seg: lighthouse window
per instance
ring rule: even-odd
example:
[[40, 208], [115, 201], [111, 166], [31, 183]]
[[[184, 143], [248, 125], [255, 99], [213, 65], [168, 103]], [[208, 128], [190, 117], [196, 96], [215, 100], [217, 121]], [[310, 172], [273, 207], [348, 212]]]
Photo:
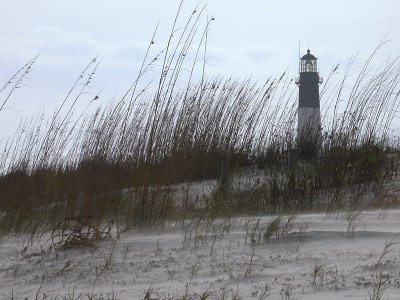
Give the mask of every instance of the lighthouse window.
[[312, 60], [307, 60], [305, 65], [306, 69], [306, 72], [312, 72], [313, 70], [313, 65], [311, 61]]
[[316, 60], [315, 62], [315, 60], [307, 59], [308, 60], [303, 60], [302, 63], [301, 72], [317, 72]]

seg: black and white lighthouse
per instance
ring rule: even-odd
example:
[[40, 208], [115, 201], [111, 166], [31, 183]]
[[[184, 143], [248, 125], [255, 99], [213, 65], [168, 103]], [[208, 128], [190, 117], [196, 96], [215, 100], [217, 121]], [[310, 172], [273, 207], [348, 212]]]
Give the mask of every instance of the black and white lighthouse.
[[322, 133], [320, 109], [319, 84], [322, 83], [322, 79], [319, 75], [317, 65], [317, 58], [307, 50], [307, 54], [300, 58], [299, 71], [300, 76], [296, 79], [296, 83], [299, 87], [298, 125], [297, 140], [298, 148], [300, 152], [306, 155], [312, 155], [316, 153], [321, 145], [322, 141]]

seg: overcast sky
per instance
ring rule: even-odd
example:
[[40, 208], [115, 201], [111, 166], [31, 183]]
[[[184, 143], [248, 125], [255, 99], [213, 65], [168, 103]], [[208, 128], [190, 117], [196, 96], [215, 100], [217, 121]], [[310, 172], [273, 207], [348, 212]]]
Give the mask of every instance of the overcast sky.
[[[134, 79], [146, 48], [157, 22], [161, 25], [154, 43], [160, 47], [165, 45], [180, 0], [34, 0], [18, 0], [8, 1], [2, 0], [0, 22], [0, 84], [4, 84], [20, 66], [40, 52], [40, 56], [29, 77], [28, 84], [15, 92], [8, 105], [14, 109], [0, 112], [0, 137], [12, 132], [14, 126], [21, 117], [44, 108], [52, 110], [55, 106], [60, 104], [76, 77], [88, 62], [101, 51], [102, 62], [97, 75], [94, 88], [103, 89], [104, 101], [120, 96]], [[208, 44], [209, 65], [206, 71], [213, 75], [218, 74], [240, 78], [252, 77], [256, 81], [262, 81], [272, 75], [281, 74], [286, 68], [295, 76], [298, 64], [298, 45], [301, 40], [301, 53], [305, 53], [309, 44], [312, 53], [319, 58], [319, 69], [323, 77], [331, 67], [339, 62], [345, 62], [352, 56], [358, 53], [358, 61], [362, 62], [386, 35], [390, 42], [380, 51], [380, 55], [398, 55], [400, 47], [400, 0], [313, 0], [309, 1], [289, 0], [212, 0], [205, 1], [185, 0], [181, 20], [190, 15], [196, 5], [207, 5], [204, 16], [215, 17], [210, 29]], [[5, 95], [0, 94], [2, 102]]]

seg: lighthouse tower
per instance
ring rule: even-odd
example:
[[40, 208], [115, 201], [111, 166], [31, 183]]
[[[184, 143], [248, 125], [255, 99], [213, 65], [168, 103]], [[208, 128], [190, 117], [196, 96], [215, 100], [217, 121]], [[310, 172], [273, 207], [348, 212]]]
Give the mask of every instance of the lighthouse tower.
[[319, 84], [322, 83], [322, 79], [319, 75], [317, 65], [317, 58], [307, 50], [307, 54], [300, 58], [299, 71], [300, 76], [296, 79], [296, 83], [299, 87], [298, 125], [297, 139], [298, 149], [302, 155], [313, 156], [318, 152], [322, 142], [322, 132], [320, 110], [319, 88]]

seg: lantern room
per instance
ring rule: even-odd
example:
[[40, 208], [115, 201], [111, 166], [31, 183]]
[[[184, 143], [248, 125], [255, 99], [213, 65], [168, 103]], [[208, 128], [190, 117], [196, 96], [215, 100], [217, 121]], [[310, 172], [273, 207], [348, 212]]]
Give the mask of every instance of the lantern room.
[[318, 72], [317, 65], [317, 58], [313, 55], [311, 54], [309, 49], [308, 49], [306, 54], [300, 59], [300, 68], [299, 72], [301, 73], [308, 72]]

